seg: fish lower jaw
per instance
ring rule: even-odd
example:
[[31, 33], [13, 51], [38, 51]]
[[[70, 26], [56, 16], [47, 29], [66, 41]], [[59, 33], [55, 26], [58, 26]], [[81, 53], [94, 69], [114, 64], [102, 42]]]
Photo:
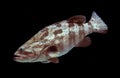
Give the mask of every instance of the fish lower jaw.
[[26, 55], [16, 54], [14, 54], [14, 61], [19, 62], [23, 62], [24, 58], [26, 58]]

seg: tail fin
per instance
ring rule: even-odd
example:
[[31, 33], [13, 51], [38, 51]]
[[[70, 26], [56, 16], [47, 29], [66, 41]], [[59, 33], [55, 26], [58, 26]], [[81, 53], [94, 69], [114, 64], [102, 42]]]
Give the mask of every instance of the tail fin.
[[103, 34], [107, 33], [108, 28], [107, 27], [107, 26], [99, 16], [93, 11], [91, 18], [89, 22], [92, 24], [93, 28], [93, 32], [103, 33]]

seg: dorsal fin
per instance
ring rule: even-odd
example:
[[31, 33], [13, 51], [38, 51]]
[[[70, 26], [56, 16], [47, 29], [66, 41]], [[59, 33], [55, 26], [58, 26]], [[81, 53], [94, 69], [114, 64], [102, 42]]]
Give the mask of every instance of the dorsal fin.
[[76, 24], [80, 25], [86, 22], [86, 17], [82, 15], [75, 15], [77, 16], [73, 16], [68, 19], [68, 23], [78, 23]]

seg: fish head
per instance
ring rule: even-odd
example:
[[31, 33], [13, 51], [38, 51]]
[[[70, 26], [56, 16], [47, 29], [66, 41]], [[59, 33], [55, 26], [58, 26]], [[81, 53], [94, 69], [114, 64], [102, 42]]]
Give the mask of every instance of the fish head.
[[25, 48], [21, 48], [21, 47], [15, 52], [14, 56], [15, 54], [14, 60], [17, 62], [32, 62], [33, 59], [35, 59], [36, 55], [31, 49], [30, 51], [28, 47], [27, 49]]
[[14, 55], [15, 55], [14, 60], [14, 61], [21, 62], [34, 62], [34, 60], [41, 56], [41, 52], [43, 48], [43, 45], [39, 45], [38, 42], [32, 42], [34, 43], [29, 44], [31, 43], [28, 44], [28, 43], [23, 44], [22, 46], [18, 48]]
[[33, 46], [29, 47], [24, 47], [22, 46], [19, 48], [18, 49], [15, 53], [14, 56], [15, 54], [14, 60], [17, 62], [36, 62], [49, 63], [50, 62], [49, 59], [51, 58], [51, 54], [53, 56], [54, 55], [55, 57], [54, 53], [55, 55], [57, 51], [57, 47], [55, 46], [50, 45], [52, 44], [46, 45], [42, 44], [44, 45], [40, 45], [38, 46], [37, 44], [37, 47]]

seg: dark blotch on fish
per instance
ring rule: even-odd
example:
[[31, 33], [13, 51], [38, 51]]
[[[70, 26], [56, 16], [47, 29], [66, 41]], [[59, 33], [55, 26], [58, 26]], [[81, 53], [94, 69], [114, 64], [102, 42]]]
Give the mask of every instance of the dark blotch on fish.
[[78, 23], [76, 24], [80, 25], [86, 22], [86, 17], [82, 15], [75, 15], [77, 16], [70, 17], [68, 20], [69, 25], [72, 26], [73, 26], [73, 23]]
[[55, 46], [51, 46], [48, 48], [48, 52], [57, 52], [57, 47]]
[[62, 33], [62, 29], [61, 29], [54, 31], [55, 36], [56, 35]]

